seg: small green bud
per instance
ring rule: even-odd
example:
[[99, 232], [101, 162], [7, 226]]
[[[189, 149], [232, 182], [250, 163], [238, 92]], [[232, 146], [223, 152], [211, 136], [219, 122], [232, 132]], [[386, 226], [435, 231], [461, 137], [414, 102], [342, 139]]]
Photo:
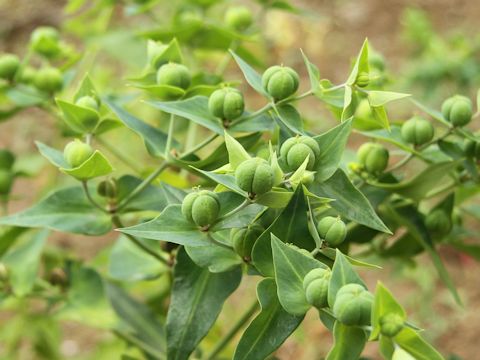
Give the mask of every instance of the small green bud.
[[381, 334], [390, 337], [394, 337], [402, 330], [404, 326], [404, 322], [403, 318], [399, 315], [394, 313], [389, 313], [379, 318], [380, 328]]
[[20, 62], [19, 57], [13, 54], [5, 54], [1, 56], [0, 57], [0, 79], [8, 80], [12, 80], [20, 66]]
[[52, 27], [42, 26], [35, 29], [31, 35], [31, 39], [30, 40], [31, 44], [31, 48], [36, 52], [48, 58], [54, 57], [60, 53], [59, 34], [57, 30]]
[[64, 157], [67, 163], [73, 168], [75, 168], [81, 165], [89, 158], [93, 155], [94, 151], [92, 147], [88, 144], [84, 143], [78, 139], [77, 139], [67, 144], [64, 150]]
[[448, 234], [451, 230], [453, 225], [451, 217], [446, 213], [446, 211], [440, 208], [438, 208], [433, 210], [427, 215], [425, 220], [425, 224], [427, 228], [432, 234], [440, 236]]
[[97, 189], [97, 193], [101, 196], [107, 198], [114, 199], [117, 195], [117, 182], [116, 180], [112, 178], [108, 178], [108, 179], [102, 181], [98, 184]]
[[414, 145], [422, 145], [427, 143], [433, 139], [434, 135], [434, 128], [430, 122], [418, 116], [414, 116], [403, 124], [401, 128], [401, 133], [403, 140]]
[[195, 191], [187, 195], [184, 199], [182, 205], [182, 213], [186, 219], [202, 228], [210, 226], [217, 220], [220, 210], [220, 203], [217, 194], [211, 191], [205, 190]]
[[4, 169], [9, 170], [13, 167], [15, 161], [15, 157], [13, 153], [6, 149], [0, 149], [0, 169]]
[[359, 149], [357, 153], [357, 157], [360, 163], [369, 173], [374, 174], [382, 173], [388, 166], [389, 156], [388, 150], [379, 144], [373, 143], [364, 143]]
[[329, 269], [317, 268], [312, 270], [304, 277], [303, 284], [303, 288], [305, 292], [307, 302], [318, 309], [324, 308], [328, 306], [328, 290], [331, 274], [331, 270]]
[[294, 171], [300, 167], [309, 155], [309, 160], [306, 169], [311, 171], [315, 169], [315, 165], [320, 156], [320, 148], [317, 142], [313, 138], [306, 136], [298, 136], [287, 139], [282, 145], [280, 151], [280, 155], [287, 167], [289, 171]]
[[62, 89], [63, 85], [63, 76], [60, 70], [56, 68], [50, 67], [46, 67], [37, 71], [35, 75], [34, 83], [35, 87], [44, 92], [53, 93], [58, 91]]
[[365, 326], [370, 324], [371, 311], [374, 299], [373, 295], [369, 292], [361, 285], [352, 283], [342, 286], [337, 292], [333, 308], [333, 312], [338, 321], [346, 325], [353, 326]]
[[14, 176], [12, 172], [10, 170], [4, 169], [0, 169], [0, 195], [7, 195], [10, 193], [13, 183]]
[[237, 7], [232, 7], [228, 9], [225, 15], [225, 22], [227, 26], [237, 31], [243, 31], [247, 29], [252, 25], [253, 21], [253, 15], [250, 9], [244, 6], [235, 6]]
[[321, 219], [317, 227], [320, 237], [326, 241], [330, 246], [337, 246], [341, 244], [345, 240], [347, 232], [346, 225], [339, 217], [334, 217], [328, 216]]
[[370, 77], [368, 73], [366, 72], [360, 72], [357, 76], [355, 83], [357, 86], [362, 88], [368, 86], [370, 81]]
[[473, 110], [472, 103], [470, 99], [464, 96], [456, 95], [444, 101], [441, 110], [443, 115], [452, 125], [457, 127], [466, 125], [471, 121], [473, 114]]
[[263, 227], [257, 224], [254, 224], [246, 228], [231, 229], [231, 238], [234, 250], [244, 259], [250, 260], [252, 250], [255, 243], [259, 236], [263, 233], [264, 229]]
[[190, 86], [191, 82], [191, 75], [188, 68], [184, 65], [175, 63], [167, 63], [160, 67], [157, 73], [157, 83], [160, 85], [166, 85], [186, 89]]
[[287, 98], [294, 94], [298, 90], [299, 84], [299, 76], [292, 68], [283, 66], [272, 66], [265, 71], [262, 77], [262, 83], [263, 87], [268, 94], [276, 101], [282, 100]]
[[242, 93], [238, 90], [234, 88], [229, 87], [225, 87], [217, 90], [212, 93], [209, 98], [208, 105], [210, 113], [219, 118], [223, 120], [232, 120], [236, 119], [242, 115], [245, 107], [244, 100]]
[[274, 181], [274, 173], [272, 168], [268, 162], [260, 158], [253, 158], [243, 162], [236, 168], [235, 174], [236, 184], [243, 190], [252, 195], [260, 195], [270, 191], [272, 189]]
[[472, 139], [466, 139], [464, 143], [464, 152], [467, 157], [472, 158], [479, 160], [480, 158], [480, 141], [470, 140]]

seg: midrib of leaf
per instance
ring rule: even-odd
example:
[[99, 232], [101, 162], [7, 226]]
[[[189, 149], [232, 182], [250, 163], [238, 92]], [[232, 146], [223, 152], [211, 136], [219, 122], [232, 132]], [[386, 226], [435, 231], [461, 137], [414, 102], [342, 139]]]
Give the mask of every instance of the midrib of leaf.
[[303, 282], [303, 278], [302, 277], [297, 271], [293, 264], [292, 264], [290, 260], [285, 254], [282, 250], [281, 253], [284, 258], [288, 264], [292, 268], [293, 272], [296, 276], [299, 281], [302, 282]]

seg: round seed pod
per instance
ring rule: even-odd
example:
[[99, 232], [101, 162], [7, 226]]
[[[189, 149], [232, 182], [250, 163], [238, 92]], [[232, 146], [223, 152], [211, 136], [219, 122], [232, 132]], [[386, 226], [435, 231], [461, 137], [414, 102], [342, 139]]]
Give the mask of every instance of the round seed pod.
[[232, 29], [239, 31], [243, 31], [247, 29], [252, 25], [253, 21], [253, 15], [251, 11], [248, 7], [242, 6], [236, 6], [228, 9], [225, 15], [225, 24]]
[[67, 163], [73, 168], [75, 168], [81, 165], [89, 158], [93, 155], [94, 151], [92, 147], [88, 144], [84, 143], [78, 139], [77, 139], [67, 144], [64, 150], [64, 157]]
[[19, 57], [13, 54], [5, 54], [0, 56], [0, 79], [8, 80], [12, 80], [14, 77], [20, 65], [20, 62]]
[[200, 227], [207, 227], [213, 224], [217, 220], [220, 210], [220, 202], [217, 194], [211, 191], [205, 190], [195, 191], [187, 195], [182, 202], [182, 213], [186, 219]]
[[244, 259], [250, 259], [252, 250], [255, 243], [259, 236], [263, 233], [264, 229], [263, 227], [257, 224], [254, 224], [245, 228], [231, 229], [231, 238], [234, 250]]
[[320, 148], [317, 142], [313, 138], [306, 136], [300, 136], [287, 139], [282, 145], [280, 151], [280, 155], [289, 171], [294, 171], [300, 167], [309, 155], [309, 160], [306, 169], [309, 170], [315, 170], [316, 163], [320, 156]]
[[113, 199], [117, 196], [118, 188], [116, 179], [110, 178], [100, 182], [97, 187], [97, 193], [101, 196], [107, 198]]
[[463, 126], [467, 124], [471, 121], [473, 114], [473, 108], [472, 103], [470, 99], [464, 96], [456, 95], [444, 101], [441, 108], [443, 116], [454, 126], [457, 127]]
[[272, 66], [265, 71], [262, 77], [262, 83], [263, 87], [268, 94], [276, 101], [282, 100], [287, 98], [294, 94], [298, 90], [299, 84], [299, 77], [297, 73], [293, 69], [289, 67], [279, 66]]
[[403, 329], [404, 325], [404, 319], [400, 315], [393, 313], [388, 313], [379, 319], [380, 324], [380, 328], [381, 334], [390, 337], [394, 337]]
[[401, 128], [401, 133], [403, 140], [411, 144], [416, 145], [422, 145], [427, 143], [433, 139], [434, 135], [434, 128], [430, 122], [418, 116], [414, 116], [403, 124]]
[[441, 208], [438, 208], [433, 210], [426, 216], [425, 220], [425, 224], [427, 228], [431, 233], [435, 235], [442, 236], [448, 234], [451, 230], [453, 225], [451, 217]]
[[76, 101], [74, 105], [87, 109], [94, 111], [92, 112], [87, 112], [80, 114], [82, 115], [80, 119], [81, 123], [85, 126], [85, 128], [93, 130], [96, 126], [100, 118], [98, 111], [99, 109], [99, 105], [97, 101], [94, 97], [90, 96], [83, 96]]
[[59, 40], [59, 33], [55, 28], [47, 26], [41, 26], [34, 30], [31, 35], [30, 41], [31, 47], [35, 52], [48, 58], [56, 57], [61, 51]]
[[176, 87], [183, 89], [187, 89], [191, 83], [191, 75], [189, 69], [185, 65], [174, 63], [167, 63], [160, 67], [157, 73], [157, 85], [166, 85]]
[[229, 87], [225, 87], [215, 91], [210, 95], [209, 99], [208, 106], [210, 113], [219, 118], [223, 120], [232, 120], [236, 119], [242, 115], [245, 107], [244, 100], [242, 93], [238, 90], [234, 88]]
[[249, 193], [249, 194], [260, 195], [270, 191], [272, 189], [274, 181], [274, 173], [272, 168], [268, 162], [260, 158], [252, 158], [241, 163], [236, 169], [235, 174], [236, 184], [243, 190]]
[[338, 217], [334, 217], [329, 216], [322, 218], [318, 224], [317, 229], [321, 238], [325, 240], [330, 246], [337, 246], [341, 244], [345, 240], [347, 233], [346, 224]]
[[379, 144], [373, 143], [364, 143], [359, 149], [357, 153], [357, 157], [360, 163], [364, 168], [368, 172], [372, 174], [378, 174], [383, 172], [387, 168], [389, 159], [389, 154], [388, 150]]
[[370, 81], [370, 77], [368, 73], [366, 72], [360, 72], [357, 76], [355, 83], [357, 86], [362, 88], [368, 86]]
[[45, 92], [52, 93], [58, 92], [62, 89], [63, 85], [63, 76], [60, 70], [56, 68], [50, 67], [47, 67], [40, 69], [36, 72], [34, 82], [35, 87], [40, 90]]
[[362, 286], [358, 284], [348, 284], [341, 287], [336, 294], [333, 310], [334, 314], [338, 321], [346, 325], [353, 326], [364, 326], [370, 324], [371, 310], [374, 298], [373, 295]]
[[304, 277], [303, 284], [304, 289], [307, 302], [318, 309], [324, 308], [328, 306], [328, 290], [331, 274], [331, 270], [329, 269], [317, 268], [312, 270]]

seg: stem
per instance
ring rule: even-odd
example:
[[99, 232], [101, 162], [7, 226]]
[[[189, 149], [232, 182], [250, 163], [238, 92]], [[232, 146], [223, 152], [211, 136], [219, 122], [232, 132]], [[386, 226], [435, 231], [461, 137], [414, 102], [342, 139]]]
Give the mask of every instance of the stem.
[[102, 206], [94, 200], [89, 191], [87, 181], [82, 181], [82, 186], [84, 190], [84, 192], [87, 198], [90, 202], [93, 205], [102, 211], [108, 213], [108, 211]]
[[217, 223], [231, 216], [240, 211], [247, 206], [250, 205], [250, 202], [247, 198], [245, 201], [240, 204], [240, 205], [224, 215], [217, 219], [216, 223]]
[[314, 257], [319, 253], [320, 253], [321, 250], [319, 248], [315, 248], [315, 249], [311, 251], [311, 255]]
[[138, 166], [130, 159], [125, 156], [114, 147], [103, 139], [99, 137], [96, 137], [97, 141], [104, 147], [113, 155], [122, 162], [129, 167], [138, 174], [141, 174], [142, 172]]
[[196, 152], [204, 147], [217, 138], [219, 135], [215, 133], [216, 134], [213, 134], [202, 142], [198, 144], [192, 148], [186, 151], [182, 154], [181, 153], [180, 159], [182, 159]]
[[228, 344], [243, 327], [256, 312], [258, 309], [259, 305], [257, 301], [255, 301], [239, 320], [235, 324], [221, 340], [212, 350], [207, 356], [205, 360], [211, 360], [215, 359], [217, 355], [221, 353]]
[[281, 105], [285, 103], [288, 103], [300, 100], [309, 96], [313, 95], [313, 91], [311, 90], [308, 91], [295, 97], [290, 97], [276, 102], [276, 105]]
[[395, 164], [389, 169], [386, 170], [386, 172], [391, 172], [400, 168], [405, 165], [412, 159], [414, 155], [411, 153], [408, 154], [408, 155], [401, 160], [399, 161]]
[[174, 128], [174, 121], [175, 115], [171, 114], [169, 122], [169, 125], [167, 139], [165, 149], [165, 159], [169, 159], [170, 157], [170, 153], [172, 145]]

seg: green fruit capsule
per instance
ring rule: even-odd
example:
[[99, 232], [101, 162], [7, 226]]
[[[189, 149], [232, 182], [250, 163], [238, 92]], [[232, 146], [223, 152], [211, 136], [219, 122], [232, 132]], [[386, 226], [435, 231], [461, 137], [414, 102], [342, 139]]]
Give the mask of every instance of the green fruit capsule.
[[42, 26], [33, 31], [30, 41], [32, 49], [36, 52], [48, 58], [54, 57], [60, 53], [59, 37], [59, 33], [55, 28], [46, 26]]
[[34, 81], [34, 85], [40, 90], [45, 92], [52, 93], [56, 92], [62, 89], [63, 85], [63, 76], [60, 70], [56, 68], [51, 67], [47, 67], [41, 69], [37, 71]]
[[218, 217], [220, 209], [220, 203], [217, 194], [211, 191], [205, 190], [200, 191], [194, 191], [186, 196], [183, 201], [181, 210], [186, 219], [195, 224], [203, 228], [212, 225]]
[[418, 116], [414, 116], [403, 124], [401, 129], [401, 133], [403, 140], [411, 144], [416, 145], [422, 145], [427, 143], [433, 139], [434, 135], [434, 128], [430, 122]]
[[190, 86], [191, 82], [191, 75], [188, 68], [184, 65], [176, 63], [167, 63], [160, 67], [157, 73], [157, 81], [158, 85], [166, 85], [186, 89]]
[[12, 80], [20, 66], [20, 62], [19, 57], [13, 54], [5, 54], [1, 56], [0, 57], [0, 79], [8, 80]]
[[368, 73], [366, 72], [360, 72], [357, 76], [355, 83], [357, 86], [362, 88], [368, 86], [370, 81], [370, 77]]
[[253, 224], [246, 228], [232, 229], [231, 232], [231, 238], [233, 247], [236, 252], [244, 259], [250, 260], [252, 250], [255, 243], [259, 236], [263, 233], [264, 229], [263, 227], [257, 224]]
[[229, 87], [225, 87], [217, 90], [212, 93], [209, 98], [208, 105], [210, 113], [219, 118], [223, 120], [232, 120], [236, 119], [242, 115], [245, 107], [244, 100], [242, 93], [238, 90], [234, 88]]
[[265, 71], [262, 77], [262, 83], [263, 87], [268, 94], [276, 101], [282, 100], [287, 98], [294, 94], [298, 90], [299, 84], [299, 76], [292, 68], [283, 66], [272, 66]]
[[356, 284], [348, 284], [341, 287], [337, 292], [333, 308], [333, 312], [338, 321], [346, 325], [353, 326], [365, 326], [370, 324], [371, 310], [374, 298], [372, 294], [365, 289], [362, 285]]
[[6, 149], [0, 149], [0, 169], [10, 170], [13, 166], [15, 161], [15, 157], [13, 153]]
[[28, 66], [27, 66], [22, 69], [19, 77], [19, 81], [22, 83], [27, 84], [33, 84], [35, 80], [36, 73], [36, 69], [32, 67]]
[[253, 15], [250, 9], [244, 6], [235, 6], [237, 7], [232, 7], [228, 9], [225, 15], [225, 24], [229, 27], [237, 31], [243, 31], [247, 29], [252, 25], [253, 21]]
[[466, 139], [464, 145], [464, 152], [467, 157], [476, 159], [480, 159], [480, 141], [470, 140], [472, 139]]
[[98, 112], [99, 108], [99, 104], [95, 98], [91, 96], [83, 96], [78, 99], [74, 104], [85, 109], [92, 110], [87, 112], [82, 112], [79, 117], [80, 121], [84, 127], [90, 130], [94, 129], [98, 123], [100, 117]]
[[451, 217], [441, 208], [438, 208], [433, 210], [427, 215], [425, 220], [425, 224], [427, 228], [431, 233], [435, 235], [440, 236], [448, 234], [451, 230], [453, 225]]
[[381, 334], [390, 337], [394, 337], [403, 329], [404, 325], [404, 319], [400, 315], [393, 313], [389, 313], [379, 318], [380, 328]]
[[452, 125], [456, 127], [463, 126], [467, 124], [471, 121], [473, 114], [473, 110], [472, 103], [470, 99], [464, 96], [456, 95], [444, 101], [441, 110], [443, 115]]
[[89, 158], [93, 155], [94, 151], [92, 147], [88, 144], [84, 143], [76, 138], [75, 140], [67, 144], [64, 150], [64, 157], [67, 163], [73, 168], [75, 168], [81, 165]]
[[114, 179], [110, 178], [108, 179], [100, 182], [97, 187], [97, 193], [101, 196], [107, 198], [114, 199], [117, 195], [117, 181]]
[[7, 195], [10, 193], [13, 182], [14, 177], [11, 171], [6, 169], [0, 169], [0, 195]]
[[388, 167], [389, 155], [388, 150], [379, 144], [373, 143], [365, 143], [358, 149], [357, 156], [360, 163], [365, 169], [368, 173], [375, 174], [381, 173]]
[[266, 160], [259, 158], [252, 158], [241, 163], [236, 169], [235, 174], [236, 184], [243, 190], [252, 195], [260, 195], [268, 192], [272, 189], [274, 181], [274, 173], [272, 168]]
[[317, 142], [313, 138], [306, 136], [297, 136], [299, 137], [288, 138], [282, 145], [280, 151], [280, 155], [289, 171], [294, 171], [300, 167], [309, 155], [309, 160], [306, 169], [311, 171], [315, 169], [315, 165], [320, 156], [320, 148]]
[[330, 246], [337, 246], [341, 244], [345, 240], [347, 232], [346, 225], [339, 217], [334, 217], [328, 216], [321, 219], [317, 227], [320, 237], [326, 241]]
[[304, 289], [307, 302], [318, 309], [324, 308], [328, 306], [328, 290], [331, 274], [331, 270], [329, 269], [318, 268], [312, 270], [304, 277], [303, 284], [303, 289]]

